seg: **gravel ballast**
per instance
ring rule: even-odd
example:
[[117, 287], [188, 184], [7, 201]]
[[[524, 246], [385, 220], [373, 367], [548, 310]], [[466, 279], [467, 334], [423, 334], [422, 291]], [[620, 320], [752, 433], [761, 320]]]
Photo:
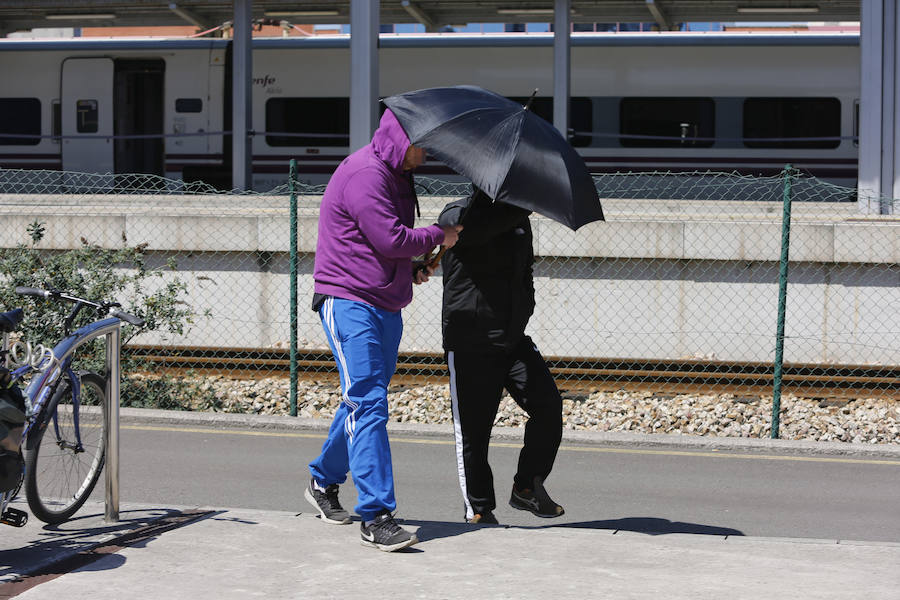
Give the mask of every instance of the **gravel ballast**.
[[[769, 438], [772, 413], [772, 396], [737, 396], [733, 394], [664, 394], [620, 390], [615, 392], [563, 393], [564, 426], [566, 430], [754, 438]], [[785, 394], [781, 399], [779, 438], [787, 440], [798, 440], [863, 444], [900, 444], [900, 403], [884, 398], [836, 399], [805, 398]], [[218, 412], [249, 414], [288, 415], [290, 409], [289, 380], [281, 378], [267, 378], [244, 380], [221, 377], [206, 377], [197, 382], [201, 391], [213, 393], [219, 400], [214, 409]], [[392, 422], [414, 424], [452, 424], [449, 385], [428, 384], [415, 386], [394, 386], [389, 389], [389, 417]], [[335, 382], [303, 380], [298, 383], [298, 417], [331, 420], [340, 401], [340, 387]], [[501, 403], [495, 423], [499, 427], [523, 427], [528, 416], [506, 395]]]

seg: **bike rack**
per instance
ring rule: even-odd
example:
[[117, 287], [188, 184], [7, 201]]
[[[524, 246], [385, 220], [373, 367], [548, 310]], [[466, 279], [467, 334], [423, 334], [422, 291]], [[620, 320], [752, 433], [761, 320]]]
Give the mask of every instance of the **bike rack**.
[[115, 523], [119, 522], [119, 416], [121, 368], [120, 363], [121, 341], [121, 323], [118, 318], [110, 317], [87, 325], [61, 341], [53, 350], [53, 358], [40, 376], [45, 377], [53, 372], [53, 369], [63, 362], [81, 345], [102, 336], [106, 336], [106, 362], [107, 376], [105, 417], [106, 471], [105, 522]]
[[113, 331], [106, 334], [106, 357], [107, 379], [106, 404], [106, 477], [105, 521], [111, 523], [119, 522], [119, 419], [120, 397], [120, 382], [121, 372], [120, 368], [121, 334], [120, 322], [116, 319], [116, 325]]

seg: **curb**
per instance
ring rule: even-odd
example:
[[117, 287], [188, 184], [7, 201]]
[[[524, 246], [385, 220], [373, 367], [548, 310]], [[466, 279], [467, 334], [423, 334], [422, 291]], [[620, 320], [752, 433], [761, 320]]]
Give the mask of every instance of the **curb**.
[[[563, 443], [613, 447], [678, 448], [692, 450], [714, 450], [758, 452], [787, 452], [791, 454], [893, 458], [900, 459], [900, 444], [863, 444], [794, 440], [681, 435], [675, 434], [640, 434], [624, 432], [608, 432], [563, 430]], [[120, 408], [120, 420], [121, 424], [138, 425], [169, 424], [221, 428], [327, 432], [332, 420], [283, 416], [182, 411], [169, 411], [157, 409]], [[453, 425], [418, 424], [389, 422], [388, 430], [391, 434], [409, 436], [453, 438]], [[493, 427], [492, 440], [523, 441], [524, 428]]]

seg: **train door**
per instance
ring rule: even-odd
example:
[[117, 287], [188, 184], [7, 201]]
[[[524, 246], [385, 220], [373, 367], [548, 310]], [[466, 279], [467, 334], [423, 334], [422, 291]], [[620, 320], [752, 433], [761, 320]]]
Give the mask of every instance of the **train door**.
[[112, 173], [114, 168], [113, 150], [114, 144], [109, 136], [113, 136], [113, 85], [114, 63], [111, 58], [68, 58], [62, 62], [61, 96], [62, 154], [63, 170], [90, 173]]
[[113, 147], [115, 172], [164, 175], [164, 141], [162, 137], [164, 117], [164, 82], [165, 62], [161, 59], [115, 59], [114, 64], [113, 91], [114, 107], [114, 131], [117, 136]]

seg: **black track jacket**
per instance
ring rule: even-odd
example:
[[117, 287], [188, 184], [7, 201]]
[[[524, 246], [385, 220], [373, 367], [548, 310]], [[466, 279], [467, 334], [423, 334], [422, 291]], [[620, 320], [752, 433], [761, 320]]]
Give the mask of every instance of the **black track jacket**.
[[473, 195], [446, 205], [438, 219], [441, 226], [463, 225], [458, 241], [442, 258], [443, 280], [442, 328], [444, 349], [448, 351], [497, 353], [509, 351], [521, 340], [534, 307], [532, 231], [526, 210], [504, 203], [495, 203], [479, 189]]

